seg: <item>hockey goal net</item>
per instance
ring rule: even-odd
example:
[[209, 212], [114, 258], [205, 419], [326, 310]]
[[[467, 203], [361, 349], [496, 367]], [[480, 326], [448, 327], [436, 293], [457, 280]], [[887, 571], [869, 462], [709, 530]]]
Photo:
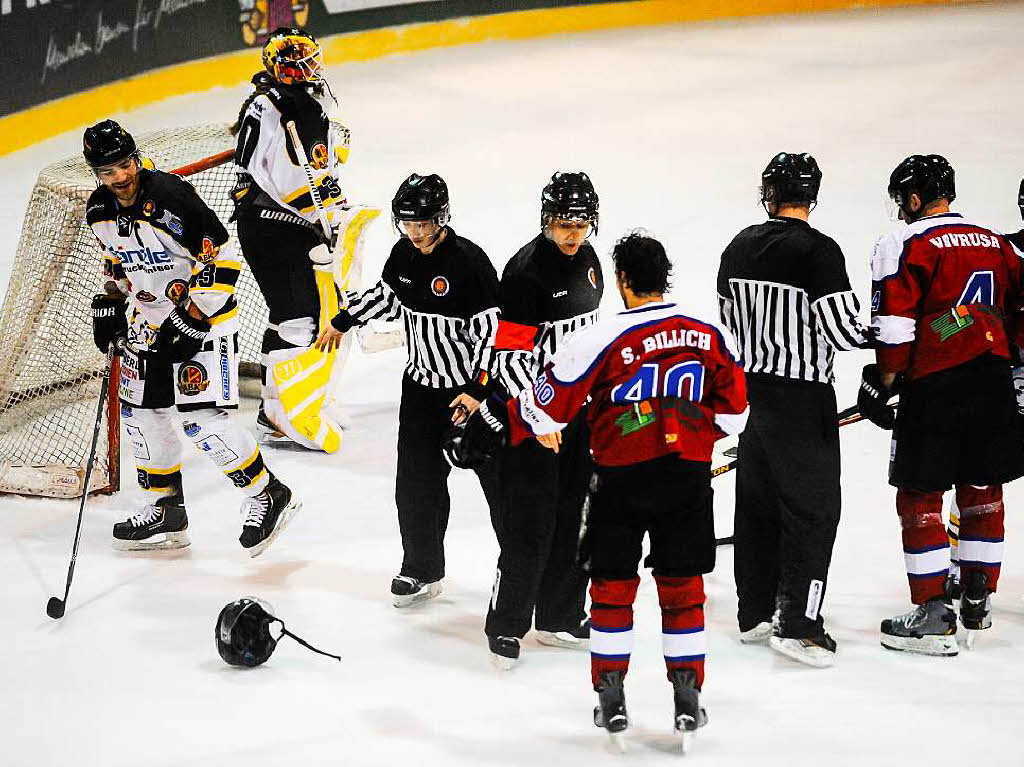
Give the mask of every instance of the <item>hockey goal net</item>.
[[[41, 170], [28, 204], [0, 320], [0, 492], [59, 497], [80, 496], [105, 361], [92, 342], [90, 307], [92, 295], [102, 290], [100, 249], [85, 221], [86, 202], [97, 183], [80, 154], [54, 163]], [[161, 130], [135, 137], [141, 153], [161, 169], [173, 171], [188, 178], [237, 239], [234, 224], [227, 224], [233, 207], [228, 194], [235, 181], [232, 153], [234, 142], [224, 123]], [[268, 310], [245, 262], [236, 290], [240, 318], [239, 357], [243, 375], [258, 375], [262, 336]], [[89, 491], [111, 492], [119, 488], [119, 416], [114, 371]]]

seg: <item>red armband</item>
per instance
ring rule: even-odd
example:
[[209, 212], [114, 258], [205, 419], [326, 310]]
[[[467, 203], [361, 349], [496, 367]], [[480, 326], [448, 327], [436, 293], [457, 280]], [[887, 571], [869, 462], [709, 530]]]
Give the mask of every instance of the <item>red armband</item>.
[[537, 327], [530, 325], [523, 325], [504, 320], [499, 320], [494, 346], [494, 350], [512, 350], [533, 351]]

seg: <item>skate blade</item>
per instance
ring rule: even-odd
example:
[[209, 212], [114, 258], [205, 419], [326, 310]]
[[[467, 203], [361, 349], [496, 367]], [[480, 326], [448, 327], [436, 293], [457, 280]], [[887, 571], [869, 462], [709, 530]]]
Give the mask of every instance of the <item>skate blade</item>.
[[970, 629], [966, 629], [965, 645], [965, 649], [969, 650], [973, 650], [975, 646], [976, 639], [979, 632], [978, 630]]
[[681, 754], [688, 754], [692, 749], [695, 733], [693, 730], [683, 729], [677, 731], [680, 738], [680, 744]]
[[392, 595], [393, 605], [397, 608], [405, 608], [435, 598], [443, 592], [443, 581], [439, 581], [428, 585], [427, 588], [412, 595]]
[[517, 664], [518, 660], [517, 658], [511, 658], [492, 653], [491, 661], [494, 668], [500, 671], [509, 671]]
[[833, 666], [835, 654], [818, 647], [806, 647], [798, 640], [772, 636], [769, 641], [770, 647], [774, 650], [794, 660], [816, 668], [824, 668]]
[[887, 649], [934, 656], [952, 657], [958, 655], [958, 650], [955, 635], [930, 636], [919, 638], [882, 635], [880, 644]]
[[626, 741], [624, 735], [625, 731], [615, 732], [614, 733], [609, 731], [608, 734], [610, 741], [614, 749], [621, 753], [626, 753], [627, 749]]
[[582, 639], [574, 637], [566, 632], [551, 632], [539, 630], [535, 632], [538, 643], [547, 646], [568, 649], [589, 651], [590, 647], [590, 643], [589, 639]]
[[276, 525], [266, 539], [249, 549], [250, 557], [256, 557], [263, 553], [276, 539], [289, 523], [294, 516], [302, 507], [302, 502], [293, 495], [289, 503], [279, 516]]
[[[131, 552], [158, 551], [181, 549], [190, 546], [191, 542], [186, 530], [177, 532], [158, 534], [147, 539], [133, 541], [117, 539], [112, 539], [112, 546], [116, 551]], [[162, 540], [153, 540], [160, 535], [164, 536]]]

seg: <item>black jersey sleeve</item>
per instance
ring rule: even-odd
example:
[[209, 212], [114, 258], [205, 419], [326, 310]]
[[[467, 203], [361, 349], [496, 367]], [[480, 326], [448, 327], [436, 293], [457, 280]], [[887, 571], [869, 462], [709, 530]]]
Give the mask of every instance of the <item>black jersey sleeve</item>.
[[473, 360], [474, 377], [472, 381], [464, 387], [463, 391], [479, 401], [485, 399], [492, 388], [491, 375], [493, 364], [494, 342], [499, 320], [499, 283], [493, 264], [483, 251], [475, 247], [469, 251], [469, 274], [466, 283], [466, 308], [468, 331], [474, 343]]
[[830, 344], [837, 350], [848, 350], [871, 347], [871, 333], [859, 319], [860, 304], [851, 287], [846, 270], [844, 256], [838, 244], [826, 235], [820, 235], [820, 247], [812, 253], [808, 267], [808, 280], [806, 288], [813, 311]]

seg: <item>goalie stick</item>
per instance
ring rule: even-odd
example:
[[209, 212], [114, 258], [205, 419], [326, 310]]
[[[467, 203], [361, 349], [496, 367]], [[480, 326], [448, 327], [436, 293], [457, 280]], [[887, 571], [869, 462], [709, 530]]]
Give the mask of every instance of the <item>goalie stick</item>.
[[85, 505], [88, 497], [90, 479], [95, 461], [98, 439], [102, 422], [114, 358], [114, 344], [109, 344], [98, 400], [93, 435], [83, 481], [83, 491], [77, 520], [72, 552], [67, 575], [63, 600], [55, 596], [49, 599], [46, 608], [47, 615], [54, 620], [64, 617], [75, 567], [80, 540]]
[[[864, 420], [864, 416], [859, 411], [857, 405], [853, 405], [841, 411], [837, 414], [838, 426], [841, 427], [855, 423]], [[722, 475], [736, 468], [738, 463], [738, 458], [733, 457], [730, 461], [718, 467], [712, 469], [711, 474], [712, 479]], [[734, 541], [733, 535], [715, 540], [717, 546], [732, 544]], [[734, 452], [735, 448], [730, 448], [725, 454], [735, 456]]]

